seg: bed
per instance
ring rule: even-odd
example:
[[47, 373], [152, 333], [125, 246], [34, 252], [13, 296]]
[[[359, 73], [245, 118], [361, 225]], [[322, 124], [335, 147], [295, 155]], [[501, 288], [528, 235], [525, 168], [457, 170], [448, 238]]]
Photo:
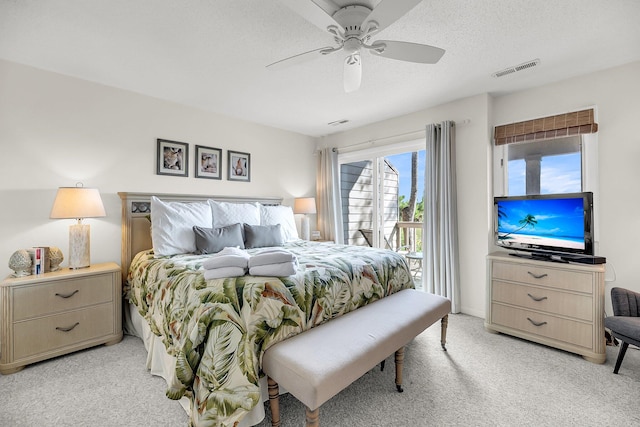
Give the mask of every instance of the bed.
[[[404, 257], [394, 251], [300, 240], [290, 226], [294, 214], [276, 198], [246, 198], [136, 193], [119, 193], [122, 200], [122, 267], [125, 280], [125, 332], [142, 337], [148, 352], [147, 368], [167, 381], [167, 397], [181, 402], [190, 415], [191, 424], [195, 426], [248, 426], [258, 424], [264, 417], [264, 403], [268, 398], [265, 380], [260, 368], [262, 353], [273, 344], [403, 289], [413, 287], [412, 278]], [[259, 238], [251, 241], [254, 232], [281, 233], [278, 248], [292, 254], [295, 260], [293, 274], [281, 277], [250, 275], [204, 279], [208, 271], [202, 267], [215, 255], [194, 253], [186, 246], [167, 251], [163, 246], [164, 239], [174, 244], [175, 237], [191, 228], [193, 221], [212, 222], [208, 231], [225, 230], [233, 225], [219, 226], [223, 216], [225, 221], [246, 224], [242, 238], [249, 248], [243, 250], [252, 258], [268, 250], [269, 239]], [[189, 219], [189, 214], [161, 216], [166, 206], [206, 211], [205, 203], [213, 207], [212, 218]], [[212, 244], [228, 243], [226, 235], [217, 234]], [[260, 225], [253, 225], [255, 206], [260, 212]], [[173, 226], [182, 221], [182, 230]], [[220, 205], [229, 211], [220, 212]], [[158, 233], [169, 230], [163, 237]], [[195, 252], [202, 249], [201, 241]]]

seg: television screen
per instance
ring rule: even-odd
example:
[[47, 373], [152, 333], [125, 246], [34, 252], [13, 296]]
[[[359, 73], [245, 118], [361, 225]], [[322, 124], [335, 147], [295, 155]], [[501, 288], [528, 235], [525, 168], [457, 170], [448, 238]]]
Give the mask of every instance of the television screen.
[[592, 192], [562, 194], [517, 196], [513, 197], [494, 197], [495, 217], [496, 221], [495, 234], [496, 245], [509, 249], [533, 251], [586, 254], [593, 255], [593, 229]]

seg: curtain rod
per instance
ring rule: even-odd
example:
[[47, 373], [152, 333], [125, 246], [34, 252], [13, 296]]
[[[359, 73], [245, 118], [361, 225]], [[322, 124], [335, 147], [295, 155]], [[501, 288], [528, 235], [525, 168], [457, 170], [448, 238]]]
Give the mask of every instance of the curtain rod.
[[[356, 147], [363, 145], [373, 146], [377, 143], [383, 141], [391, 139], [400, 138], [416, 134], [416, 136], [422, 135], [426, 136], [426, 124], [425, 127], [421, 129], [407, 132], [401, 134], [382, 137], [348, 145], [339, 148], [335, 147], [331, 149], [335, 152], [339, 152], [342, 150], [350, 151], [354, 151]], [[471, 123], [471, 119], [464, 119], [461, 123], [463, 125], [467, 125]], [[456, 125], [455, 121], [451, 121], [452, 126]], [[442, 124], [438, 123], [434, 126], [440, 127]]]
[[396, 135], [392, 135], [368, 140], [348, 145], [338, 148], [335, 147], [331, 150], [338, 152], [344, 150], [350, 151], [362, 145], [366, 144], [372, 146], [379, 142], [391, 139], [399, 138], [411, 135], [418, 134], [425, 134], [426, 130], [426, 125], [425, 128], [404, 133]]
[[[400, 134], [377, 138], [348, 145], [341, 147], [333, 147], [332, 150], [334, 152], [348, 152], [355, 151], [357, 147], [364, 145], [373, 146], [377, 143], [383, 141], [391, 139], [400, 138], [415, 134], [417, 136], [422, 135], [426, 138], [426, 124], [425, 127], [421, 129], [407, 132]], [[467, 125], [471, 123], [471, 119], [465, 119], [460, 122], [461, 125]], [[451, 121], [451, 126], [455, 127], [457, 123], [455, 121]], [[441, 125], [440, 123], [436, 123], [435, 126], [440, 127]], [[383, 146], [388, 144], [382, 144]]]

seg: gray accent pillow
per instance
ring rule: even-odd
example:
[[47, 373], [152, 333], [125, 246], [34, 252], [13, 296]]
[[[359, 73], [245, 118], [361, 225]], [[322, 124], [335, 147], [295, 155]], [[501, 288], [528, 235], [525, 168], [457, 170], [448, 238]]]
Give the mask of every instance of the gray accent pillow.
[[251, 225], [244, 223], [245, 246], [247, 249], [264, 247], [283, 246], [283, 239], [281, 231], [281, 226], [280, 224], [265, 226], [259, 226]]
[[239, 223], [217, 228], [206, 228], [197, 226], [193, 226], [193, 230], [195, 234], [196, 250], [196, 254], [213, 254], [219, 252], [226, 247], [237, 247], [244, 249], [244, 244], [241, 224]]

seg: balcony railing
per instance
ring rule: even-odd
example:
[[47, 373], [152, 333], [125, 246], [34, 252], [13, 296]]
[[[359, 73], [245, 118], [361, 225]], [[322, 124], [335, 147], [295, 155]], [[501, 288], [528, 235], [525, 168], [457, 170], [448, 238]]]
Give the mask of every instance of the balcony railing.
[[398, 221], [396, 224], [392, 232], [388, 238], [388, 241], [392, 243], [394, 251], [403, 250], [407, 252], [422, 252], [422, 232], [423, 222], [412, 222]]

